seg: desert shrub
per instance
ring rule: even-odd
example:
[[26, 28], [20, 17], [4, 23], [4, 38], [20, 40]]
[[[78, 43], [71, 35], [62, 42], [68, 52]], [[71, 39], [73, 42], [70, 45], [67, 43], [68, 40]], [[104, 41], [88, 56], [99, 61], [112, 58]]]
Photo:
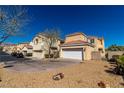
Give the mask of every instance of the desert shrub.
[[111, 59], [109, 61], [113, 62], [117, 62], [117, 60], [119, 57], [119, 55], [113, 55]]
[[124, 75], [124, 55], [120, 56], [119, 57], [117, 60], [117, 66], [114, 70], [115, 73], [120, 75]]
[[2, 45], [1, 47], [0, 45], [0, 51], [4, 50], [3, 49]]
[[120, 56], [119, 57], [117, 60], [117, 64], [124, 68], [124, 55]]
[[[49, 58], [49, 54], [45, 54], [45, 58]], [[53, 58], [53, 54], [50, 54], [50, 58]]]
[[58, 51], [53, 53], [55, 54], [54, 55], [53, 54], [54, 58], [59, 58], [60, 56]]

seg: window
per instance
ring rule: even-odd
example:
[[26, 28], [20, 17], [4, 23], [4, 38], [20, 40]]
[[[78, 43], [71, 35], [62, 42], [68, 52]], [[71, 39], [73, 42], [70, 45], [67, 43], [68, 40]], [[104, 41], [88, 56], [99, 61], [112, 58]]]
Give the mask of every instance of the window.
[[35, 44], [38, 44], [38, 39], [36, 39], [35, 42]]
[[102, 39], [101, 41], [101, 45], [103, 45]]
[[101, 48], [98, 49], [99, 52], [104, 53], [103, 49]]
[[91, 39], [91, 43], [94, 43], [94, 39]]

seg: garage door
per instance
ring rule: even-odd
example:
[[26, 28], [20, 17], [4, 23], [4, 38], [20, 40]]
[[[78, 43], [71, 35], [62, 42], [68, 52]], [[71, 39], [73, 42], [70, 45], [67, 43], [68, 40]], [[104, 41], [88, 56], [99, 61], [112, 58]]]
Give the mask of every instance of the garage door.
[[82, 60], [83, 58], [83, 54], [82, 50], [63, 50], [63, 58], [67, 58], [76, 59]]

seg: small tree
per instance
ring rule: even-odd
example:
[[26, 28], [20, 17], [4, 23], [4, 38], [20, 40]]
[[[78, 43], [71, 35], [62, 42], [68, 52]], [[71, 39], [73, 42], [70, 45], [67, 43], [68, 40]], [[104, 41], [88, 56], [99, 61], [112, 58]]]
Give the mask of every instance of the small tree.
[[0, 46], [0, 51], [2, 51], [3, 50], [3, 46]]
[[1, 6], [0, 9], [0, 44], [1, 44], [10, 37], [12, 36], [19, 35], [21, 30], [25, 25], [26, 23], [27, 25], [28, 20], [27, 11], [24, 7], [20, 6]]
[[47, 38], [44, 38], [44, 41], [46, 45], [45, 49], [46, 49], [47, 52], [48, 50], [49, 59], [51, 55], [52, 47], [53, 47], [57, 44], [59, 39], [60, 39], [60, 31], [57, 29], [47, 29], [43, 32], [41, 33]]

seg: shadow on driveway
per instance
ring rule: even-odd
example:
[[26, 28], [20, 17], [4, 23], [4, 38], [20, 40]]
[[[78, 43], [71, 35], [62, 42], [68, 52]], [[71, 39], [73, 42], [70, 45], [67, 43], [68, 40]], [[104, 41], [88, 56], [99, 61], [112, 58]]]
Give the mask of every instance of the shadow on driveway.
[[68, 59], [49, 59], [51, 60], [47, 59], [40, 59], [42, 60], [31, 58], [19, 58], [13, 57], [10, 55], [6, 53], [1, 53], [1, 62], [4, 62], [6, 66], [4, 68], [11, 70], [18, 71], [28, 72], [37, 71], [51, 70], [57, 68], [64, 67], [62, 66], [67, 66], [77, 64], [81, 63], [80, 62], [80, 60]]
[[15, 63], [19, 62], [17, 63], [29, 60], [31, 60], [31, 58], [18, 58], [11, 56], [11, 55], [4, 52], [0, 52], [0, 62], [4, 62], [5, 64], [10, 63]]

